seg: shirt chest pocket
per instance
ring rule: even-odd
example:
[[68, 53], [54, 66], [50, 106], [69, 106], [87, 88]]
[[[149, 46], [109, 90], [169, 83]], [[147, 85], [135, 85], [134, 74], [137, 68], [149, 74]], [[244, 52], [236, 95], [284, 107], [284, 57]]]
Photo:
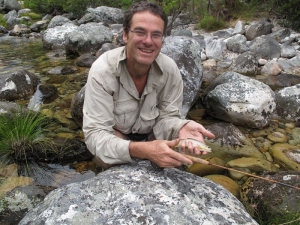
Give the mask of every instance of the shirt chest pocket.
[[147, 133], [151, 132], [153, 127], [157, 121], [156, 120], [159, 115], [159, 109], [157, 108], [157, 104], [156, 93], [154, 92], [149, 95], [146, 98], [141, 110], [140, 114], [141, 130], [143, 133]]
[[115, 127], [121, 131], [125, 132], [129, 130], [133, 125], [137, 119], [137, 115], [139, 111], [138, 107], [138, 101], [134, 99], [130, 99], [128, 100], [121, 100], [123, 101], [118, 100], [114, 102], [114, 111]]

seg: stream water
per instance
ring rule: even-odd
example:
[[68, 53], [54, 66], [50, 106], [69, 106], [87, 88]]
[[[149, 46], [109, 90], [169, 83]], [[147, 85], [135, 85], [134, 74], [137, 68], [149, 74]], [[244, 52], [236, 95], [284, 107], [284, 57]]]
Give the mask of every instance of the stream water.
[[[48, 107], [52, 109], [59, 109], [63, 111], [68, 111], [70, 106], [70, 100], [75, 93], [81, 89], [85, 82], [88, 71], [88, 68], [77, 68], [75, 73], [65, 75], [57, 74], [50, 74], [49, 71], [59, 67], [72, 66], [74, 67], [74, 59], [67, 59], [64, 54], [64, 50], [59, 50], [51, 51], [43, 48], [43, 44], [41, 39], [31, 39], [18, 37], [2, 36], [0, 39], [0, 78], [5, 77], [14, 72], [23, 70], [27, 70], [39, 76], [42, 83], [52, 83], [58, 88], [59, 96], [57, 100], [49, 105]], [[34, 176], [35, 184], [54, 186], [58, 187], [73, 182], [82, 181], [95, 176], [96, 173], [92, 165], [89, 170], [75, 162], [70, 165], [47, 164], [39, 165], [27, 165], [22, 169], [19, 168], [19, 174], [24, 176], [29, 169]], [[36, 92], [33, 98], [17, 102], [32, 109], [39, 110], [39, 92]], [[61, 125], [52, 125], [53, 129], [62, 129], [69, 130]], [[82, 133], [80, 129], [76, 130], [71, 133]], [[89, 164], [92, 162], [86, 162]]]

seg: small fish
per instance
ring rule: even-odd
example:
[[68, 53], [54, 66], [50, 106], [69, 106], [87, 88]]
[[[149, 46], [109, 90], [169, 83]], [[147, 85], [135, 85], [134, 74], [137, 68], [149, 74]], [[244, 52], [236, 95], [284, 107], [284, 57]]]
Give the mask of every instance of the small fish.
[[180, 139], [180, 140], [179, 144], [174, 147], [177, 148], [179, 150], [182, 143], [184, 140], [186, 143], [186, 147], [189, 141], [190, 142], [191, 142], [194, 147], [196, 146], [198, 147], [200, 151], [211, 152], [212, 150], [211, 148], [202, 142], [195, 139], [189, 138], [185, 139]]

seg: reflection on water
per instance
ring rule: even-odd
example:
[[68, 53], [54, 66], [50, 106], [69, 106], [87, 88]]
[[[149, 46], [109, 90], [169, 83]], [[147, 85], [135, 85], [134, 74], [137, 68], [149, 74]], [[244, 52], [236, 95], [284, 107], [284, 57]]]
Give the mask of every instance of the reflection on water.
[[95, 176], [97, 170], [85, 170], [80, 172], [75, 170], [72, 166], [68, 165], [50, 164], [41, 163], [37, 163], [31, 162], [33, 163], [19, 165], [19, 176], [32, 177], [34, 180], [35, 184], [43, 185], [47, 186], [60, 187], [70, 183], [72, 183], [86, 180]]

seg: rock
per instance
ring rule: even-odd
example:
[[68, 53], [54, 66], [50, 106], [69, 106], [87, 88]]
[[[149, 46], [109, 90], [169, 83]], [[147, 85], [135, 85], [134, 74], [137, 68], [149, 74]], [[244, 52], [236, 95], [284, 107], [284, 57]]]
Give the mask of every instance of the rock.
[[58, 92], [57, 87], [52, 84], [40, 84], [38, 88], [41, 93], [41, 101], [45, 104], [49, 103], [55, 100], [58, 96]]
[[272, 28], [275, 27], [270, 22], [265, 20], [266, 19], [263, 19], [250, 25], [246, 31], [245, 37], [246, 35], [247, 40], [251, 41], [255, 39], [255, 38], [260, 36], [269, 34], [272, 32]]
[[231, 68], [233, 71], [244, 75], [251, 76], [256, 76], [254, 75], [258, 74], [258, 62], [255, 56], [255, 55], [250, 52], [245, 52], [241, 54], [240, 54], [235, 60]]
[[287, 142], [288, 138], [286, 135], [281, 132], [272, 132], [268, 134], [267, 137], [270, 141], [277, 143], [283, 143]]
[[233, 52], [239, 53], [243, 53], [247, 51], [248, 51], [248, 47], [246, 45], [246, 37], [244, 35], [238, 34], [232, 37], [227, 39], [226, 43], [227, 49]]
[[94, 13], [93, 12], [91, 13], [86, 13], [82, 18], [78, 20], [78, 23], [79, 25], [84, 24], [91, 22], [101, 22], [101, 18]]
[[127, 224], [144, 224], [148, 223], [159, 224], [202, 224], [207, 223], [225, 225], [243, 224], [247, 225], [258, 224], [246, 213], [242, 204], [231, 194], [225, 189], [211, 181], [174, 168], [157, 171], [151, 165], [149, 161], [140, 161], [134, 163], [113, 167], [101, 173], [96, 177], [83, 182], [70, 184], [52, 191], [44, 200], [43, 202], [33, 209], [20, 221], [19, 225], [28, 224], [55, 224], [59, 223], [70, 224], [116, 224], [122, 223]]
[[286, 28], [281, 28], [267, 35], [273, 38], [279, 42], [282, 43], [283, 40], [291, 35], [291, 33], [290, 29]]
[[276, 61], [278, 60], [272, 60], [268, 62], [262, 67], [261, 71], [261, 75], [272, 76], [276, 76], [281, 73], [282, 70], [278, 62]]
[[16, 23], [17, 17], [18, 17], [17, 12], [16, 10], [12, 10], [10, 11], [6, 14], [4, 16], [5, 21], [6, 19], [6, 23], [9, 29], [12, 29]]
[[5, 177], [18, 177], [18, 165], [14, 163], [15, 164], [11, 164], [6, 166], [2, 168], [2, 165], [0, 165], [0, 176]]
[[233, 35], [238, 34], [242, 34], [242, 36], [245, 32], [245, 27], [242, 21], [238, 21], [235, 26], [233, 33]]
[[78, 125], [78, 126], [82, 128], [83, 112], [82, 110], [83, 108], [85, 93], [85, 85], [80, 91], [76, 93], [72, 99], [71, 106], [71, 113], [72, 117]]
[[174, 36], [183, 36], [192, 37], [192, 32], [189, 30], [178, 30], [174, 32], [173, 35]]
[[39, 78], [34, 74], [28, 71], [24, 70], [20, 71], [10, 74], [8, 78], [7, 77], [4, 81], [0, 79], [0, 99], [6, 100], [9, 101], [14, 101], [14, 100], [27, 98], [32, 95], [35, 91], [39, 82]]
[[1, 0], [0, 3], [0, 10], [13, 11], [11, 10], [19, 11], [21, 8], [21, 3], [20, 5], [19, 1], [15, 0]]
[[98, 58], [90, 53], [85, 53], [83, 54], [77, 58], [75, 63], [77, 66], [84, 67], [91, 67], [91, 66], [95, 61]]
[[294, 46], [289, 45], [289, 43], [285, 43], [281, 45], [281, 57], [286, 58], [292, 58], [296, 56], [297, 54], [297, 52]]
[[52, 28], [49, 28], [44, 32], [42, 37], [43, 41], [43, 46], [48, 49], [58, 49], [65, 45], [67, 34], [72, 32], [73, 31], [77, 30], [78, 27], [72, 23], [66, 23], [60, 26], [56, 26]]
[[279, 144], [275, 144], [271, 147], [270, 152], [272, 155], [275, 161], [282, 167], [287, 170], [291, 170], [300, 171], [300, 151], [299, 147], [283, 143], [277, 143]]
[[112, 43], [104, 43], [101, 47], [96, 53], [96, 56], [97, 58], [105, 52], [113, 49], [118, 47], [116, 44]]
[[203, 103], [205, 106], [206, 111], [210, 116], [238, 125], [255, 128], [262, 128], [270, 122], [271, 116], [276, 107], [275, 100], [275, 94], [268, 86], [258, 81], [234, 72], [225, 72], [216, 78], [203, 93]]
[[212, 58], [218, 60], [222, 60], [225, 53], [226, 47], [226, 45], [223, 39], [219, 39], [215, 40], [211, 39], [207, 42], [206, 47], [206, 54], [208, 58]]
[[250, 51], [255, 55], [257, 59], [262, 58], [266, 59], [270, 59], [279, 58], [281, 54], [281, 48], [278, 42], [273, 38], [266, 36], [262, 36], [254, 39], [251, 43], [249, 47]]
[[43, 200], [48, 193], [55, 188], [44, 186], [38, 186], [30, 185], [28, 186], [24, 186], [18, 187], [3, 196], [1, 200], [4, 206], [6, 207], [2, 208], [0, 207], [1, 216], [0, 217], [0, 224], [5, 225], [17, 224], [23, 218], [27, 212]]
[[66, 37], [65, 48], [67, 56], [68, 55], [72, 55], [77, 54], [81, 55], [85, 53], [95, 54], [101, 47], [104, 43], [108, 43], [112, 42], [113, 35], [111, 31], [106, 27], [100, 24], [96, 23], [92, 22], [94, 23], [89, 23], [80, 25], [77, 29], [70, 32]]
[[300, 121], [300, 84], [297, 84], [297, 85], [289, 87], [284, 88], [280, 90], [275, 93], [276, 99], [276, 103], [277, 107], [276, 108], [276, 112], [281, 118], [293, 121], [298, 122]]
[[29, 177], [25, 177], [21, 176], [19, 177], [9, 177], [0, 184], [0, 196], [1, 196], [6, 193], [12, 190], [17, 187], [27, 185], [32, 185], [34, 181], [33, 180], [33, 179]]
[[220, 30], [216, 31], [212, 33], [214, 37], [215, 36], [219, 38], [225, 38], [223, 39], [230, 38], [232, 35], [232, 30]]
[[264, 81], [264, 83], [271, 87], [274, 90], [282, 89], [284, 87], [288, 87], [293, 86], [300, 83], [300, 77], [296, 75], [292, 74], [285, 73], [281, 73], [276, 76], [268, 76]]
[[21, 110], [21, 106], [13, 102], [0, 101], [0, 113], [9, 113], [7, 112]]
[[[293, 189], [293, 188], [281, 185], [261, 179], [253, 178], [249, 178], [246, 183], [242, 186], [241, 190], [241, 194], [242, 202], [249, 207], [247, 207], [251, 215], [257, 214], [257, 216], [262, 218], [266, 221], [286, 222], [290, 222], [293, 214], [295, 219], [299, 218], [300, 207], [299, 204], [300, 201], [299, 190]], [[294, 186], [299, 186], [300, 178], [300, 173], [293, 171], [282, 171], [278, 172], [268, 172], [262, 175], [263, 178], [274, 180], [275, 182], [279, 182]], [[285, 218], [289, 221], [283, 221], [279, 219]]]
[[172, 58], [178, 66], [182, 76], [184, 86], [183, 91], [183, 105], [181, 114], [183, 119], [185, 117], [188, 111], [191, 107], [198, 95], [201, 86], [202, 80], [202, 75], [201, 56], [200, 54], [201, 50], [200, 46], [197, 41], [191, 38], [184, 36], [169, 36], [164, 39], [164, 44], [161, 50], [161, 52]]
[[[225, 171], [222, 168], [211, 165], [207, 165], [198, 163], [194, 163], [194, 164], [190, 166], [185, 170], [191, 173], [199, 176], [203, 176], [215, 174], [221, 174]], [[225, 164], [223, 160], [217, 157], [209, 157], [211, 158], [206, 158], [204, 159], [211, 163], [223, 166], [225, 166]]]
[[17, 36], [21, 37], [22, 36], [30, 33], [31, 32], [29, 28], [25, 25], [23, 24], [16, 24], [10, 32], [9, 30], [9, 35], [12, 36]]
[[34, 32], [40, 32], [42, 30], [46, 29], [49, 23], [49, 21], [47, 20], [41, 20], [39, 21], [38, 21], [34, 23], [31, 25], [30, 26], [30, 30]]
[[93, 8], [88, 8], [87, 11], [89, 13], [94, 13], [94, 14], [101, 19], [99, 20], [106, 24], [110, 24], [123, 23], [124, 13], [121, 9], [104, 6], [99, 6], [101, 7]]
[[239, 170], [240, 168], [243, 169], [245, 168], [253, 172], [261, 173], [265, 171], [278, 171], [278, 168], [272, 163], [264, 159], [260, 158], [247, 157], [243, 157], [241, 158], [235, 159], [227, 162], [226, 166]]
[[221, 185], [229, 191], [236, 197], [239, 198], [240, 194], [240, 187], [235, 181], [228, 177], [223, 175], [207, 175], [209, 176], [205, 176], [205, 178], [212, 180], [212, 181]]
[[256, 148], [251, 140], [239, 129], [235, 126], [229, 123], [220, 122], [209, 125], [207, 125], [204, 127], [216, 135], [214, 139], [209, 139], [205, 140], [206, 144], [214, 150], [206, 155], [208, 157], [214, 157], [212, 156], [218, 157], [225, 161], [228, 161], [238, 157], [251, 157], [264, 158], [264, 155]]
[[57, 26], [61, 26], [65, 24], [72, 23], [72, 21], [65, 17], [60, 15], [56, 15], [58, 16], [53, 17], [49, 23], [47, 27], [49, 30], [49, 28], [53, 28]]

